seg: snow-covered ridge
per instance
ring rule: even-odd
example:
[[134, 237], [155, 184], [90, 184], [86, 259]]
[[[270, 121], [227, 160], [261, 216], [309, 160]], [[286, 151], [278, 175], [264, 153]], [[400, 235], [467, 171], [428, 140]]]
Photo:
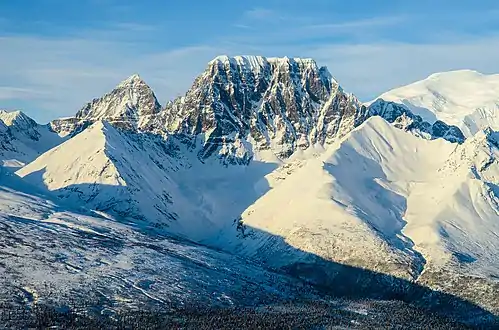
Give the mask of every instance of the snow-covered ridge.
[[0, 120], [4, 122], [8, 126], [15, 126], [21, 129], [29, 129], [37, 125], [35, 121], [19, 110], [15, 111], [10, 111], [0, 110]]
[[499, 129], [499, 86], [499, 74], [487, 75], [471, 70], [460, 70], [433, 74], [427, 78], [409, 85], [397, 88], [383, 94], [379, 97], [389, 101], [401, 103], [407, 106], [415, 113], [422, 116], [424, 120], [432, 122], [438, 119], [461, 128], [466, 136], [471, 136], [480, 130], [489, 126], [495, 129]]
[[422, 117], [413, 113], [404, 105], [393, 102], [387, 102], [380, 98], [373, 102], [369, 106], [369, 116], [379, 116], [391, 123], [397, 128], [412, 132], [414, 134], [422, 138], [431, 139], [443, 138], [444, 139], [451, 142], [462, 143], [466, 140], [461, 130], [456, 126], [451, 126], [439, 120], [432, 123], [423, 120]]
[[145, 228], [155, 228], [160, 231], [167, 228], [169, 233], [183, 235], [194, 234], [193, 229], [201, 227], [197, 222], [210, 223], [182, 193], [172, 176], [183, 167], [184, 156], [176, 155], [171, 144], [158, 136], [142, 134], [116, 128], [112, 124], [102, 121], [97, 121], [80, 133], [42, 155], [15, 173], [29, 183], [49, 191], [59, 199], [71, 205], [82, 205], [124, 219], [128, 219]]

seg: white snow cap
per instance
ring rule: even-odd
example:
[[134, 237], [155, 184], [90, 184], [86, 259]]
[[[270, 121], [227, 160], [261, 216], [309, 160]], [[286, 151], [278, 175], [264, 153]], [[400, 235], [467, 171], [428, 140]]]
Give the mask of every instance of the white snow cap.
[[464, 134], [469, 137], [488, 126], [496, 130], [499, 130], [499, 74], [489, 75], [472, 70], [457, 70], [448, 72], [434, 73], [425, 79], [387, 92], [378, 97], [385, 100], [405, 104], [411, 111], [422, 116], [426, 121], [433, 122], [438, 119], [461, 128]]

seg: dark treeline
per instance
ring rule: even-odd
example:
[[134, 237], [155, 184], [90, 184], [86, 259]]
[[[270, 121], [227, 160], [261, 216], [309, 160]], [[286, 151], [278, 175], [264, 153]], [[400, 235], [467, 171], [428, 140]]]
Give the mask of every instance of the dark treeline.
[[331, 304], [324, 302], [308, 302], [306, 303], [289, 303], [272, 306], [245, 308], [211, 308], [189, 307], [167, 311], [155, 309], [127, 310], [110, 311], [106, 313], [84, 304], [56, 308], [41, 304], [30, 306], [7, 304], [0, 305], [0, 328], [15, 329], [111, 329], [266, 329], [318, 329], [338, 327], [352, 329], [375, 329], [398, 328], [423, 329], [468, 329], [463, 325], [421, 309], [394, 302], [365, 302], [371, 305], [369, 315], [340, 308], [338, 304]]

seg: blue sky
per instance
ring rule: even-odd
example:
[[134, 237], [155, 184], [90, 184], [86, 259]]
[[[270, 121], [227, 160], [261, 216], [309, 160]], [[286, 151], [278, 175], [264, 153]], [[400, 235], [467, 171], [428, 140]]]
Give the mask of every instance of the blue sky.
[[46, 122], [54, 118], [73, 115], [86, 102], [105, 93], [131, 74], [138, 73], [151, 85], [162, 103], [185, 92], [210, 59], [221, 54], [237, 55], [246, 54], [269, 56], [312, 57], [321, 65], [325, 65], [344, 88], [367, 101], [389, 89], [424, 78], [431, 73], [456, 69], [473, 69], [486, 73], [499, 73], [499, 6], [496, 1], [402, 0], [318, 0], [192, 1], [56, 0], [0, 1], [0, 109], [21, 109], [40, 122]]

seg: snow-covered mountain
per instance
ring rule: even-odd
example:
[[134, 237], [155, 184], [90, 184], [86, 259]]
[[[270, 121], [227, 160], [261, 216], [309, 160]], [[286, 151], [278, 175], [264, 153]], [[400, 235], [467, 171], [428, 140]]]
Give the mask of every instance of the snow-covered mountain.
[[[495, 251], [499, 248], [499, 191], [496, 185], [499, 171], [497, 133], [486, 131], [461, 145], [450, 143], [442, 139], [429, 141], [395, 128], [378, 116], [369, 119], [345, 137], [339, 145], [316, 159], [309, 159], [244, 211], [236, 223], [219, 238], [219, 244], [229, 246], [237, 253], [260, 260], [274, 267], [289, 268], [299, 263], [304, 274], [320, 267], [313, 258], [304, 258], [303, 251], [330, 260], [414, 280], [477, 301], [493, 310], [498, 310], [499, 268]], [[317, 280], [321, 283], [335, 283], [336, 270], [325, 268], [326, 276]], [[295, 249], [290, 253], [289, 244]]]
[[3, 166], [18, 168], [33, 160], [41, 154], [62, 142], [63, 139], [57, 134], [47, 125], [39, 125], [32, 119], [20, 111], [13, 111], [11, 112], [0, 110], [0, 156]]
[[420, 116], [425, 120], [433, 123], [437, 118], [449, 124], [459, 126], [467, 137], [473, 135], [482, 129], [488, 127], [499, 130], [499, 75], [487, 75], [471, 70], [461, 70], [434, 74], [425, 79], [406, 86], [397, 88], [383, 94], [378, 98], [403, 104]]
[[190, 166], [188, 159], [179, 153], [172, 141], [165, 141], [159, 136], [148, 134], [141, 134], [119, 129], [107, 122], [97, 121], [82, 132], [55, 148], [47, 152], [15, 173], [33, 185], [47, 189], [60, 199], [72, 205], [81, 205], [125, 219], [133, 221], [139, 226], [158, 229], [167, 228], [169, 233], [194, 236], [193, 229], [209, 222], [199, 209], [188, 199], [174, 179], [177, 171]]
[[[499, 246], [498, 134], [492, 129], [479, 130], [467, 140], [459, 128], [426, 116], [409, 103], [379, 99], [368, 105], [361, 104], [354, 95], [345, 92], [327, 70], [310, 59], [270, 58], [247, 56], [230, 57], [222, 56], [211, 61], [186, 94], [161, 108], [151, 88], [135, 74], [108, 93], [89, 103], [73, 117], [53, 121], [47, 130], [61, 142], [16, 172], [23, 181], [75, 212], [81, 205], [120, 223], [129, 229], [154, 238], [167, 234], [190, 240], [305, 279], [325, 287], [337, 289], [379, 284], [377, 274], [387, 274], [404, 280], [404, 290], [411, 286], [406, 283], [420, 283], [474, 302], [491, 311], [499, 314], [499, 259], [494, 255]], [[13, 139], [14, 134], [33, 135], [29, 127], [41, 128], [25, 119], [14, 125], [0, 125], [0, 137], [6, 153], [19, 138]], [[363, 270], [362, 275], [349, 277], [354, 268]]]
[[80, 132], [92, 123], [101, 120], [105, 120], [118, 127], [130, 129], [137, 129], [141, 121], [144, 117], [158, 113], [161, 109], [161, 106], [157, 100], [155, 95], [151, 88], [141, 79], [139, 75], [134, 74], [117, 85], [115, 89], [100, 98], [97, 98], [88, 103], [73, 117], [58, 119], [51, 122], [51, 128], [62, 136], [73, 135]]

